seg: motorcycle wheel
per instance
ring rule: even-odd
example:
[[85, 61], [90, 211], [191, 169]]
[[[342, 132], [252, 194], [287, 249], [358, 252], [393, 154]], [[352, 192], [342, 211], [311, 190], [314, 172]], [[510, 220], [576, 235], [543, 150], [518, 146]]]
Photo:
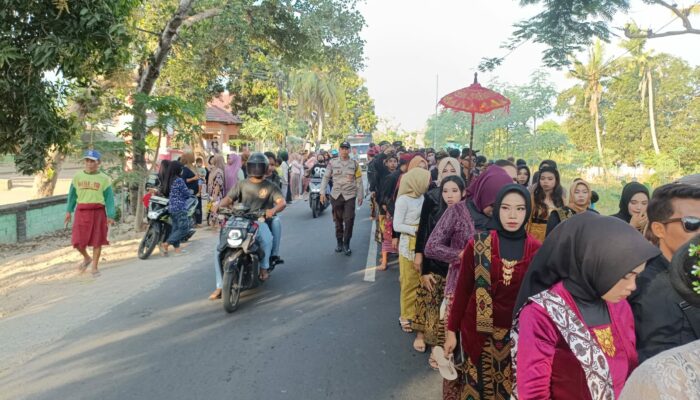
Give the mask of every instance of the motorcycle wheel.
[[231, 272], [225, 271], [223, 277], [222, 298], [225, 311], [232, 314], [239, 306], [240, 294], [242, 290], [243, 273], [242, 272], [237, 258], [231, 262], [235, 264], [232, 269]]
[[319, 200], [318, 199], [314, 199], [312, 205], [311, 204], [312, 214], [313, 218], [317, 218], [317, 217], [319, 214], [319, 209], [320, 207], [318, 205]]
[[139, 245], [138, 251], [138, 255], [139, 259], [145, 260], [151, 255], [159, 241], [160, 237], [160, 233], [157, 224], [150, 224], [148, 229], [146, 233], [142, 239]]

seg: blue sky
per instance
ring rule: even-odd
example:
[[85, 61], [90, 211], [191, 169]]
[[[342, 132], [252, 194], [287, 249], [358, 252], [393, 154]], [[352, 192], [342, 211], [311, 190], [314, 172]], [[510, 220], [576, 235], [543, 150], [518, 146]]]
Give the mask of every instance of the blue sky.
[[[512, 30], [512, 24], [537, 12], [536, 8], [520, 8], [518, 0], [367, 0], [360, 7], [368, 25], [361, 34], [365, 40], [366, 68], [361, 74], [366, 80], [369, 91], [375, 101], [377, 115], [406, 130], [422, 130], [427, 119], [435, 110], [436, 75], [439, 75], [439, 97], [470, 84], [482, 57], [503, 55], [504, 51], [498, 46], [508, 39]], [[530, 73], [541, 67], [541, 47], [534, 44], [525, 44], [508, 57], [504, 64], [492, 73], [480, 74], [480, 82], [485, 83], [493, 78], [513, 84], [522, 84], [528, 81]], [[650, 40], [648, 47], [658, 52], [667, 52], [684, 58], [694, 65], [700, 65], [700, 35], [686, 35]], [[659, 6], [644, 5], [640, 0], [633, 0], [630, 14], [618, 16], [612, 25], [619, 26], [632, 19], [643, 27], [658, 28], [673, 19], [671, 12]], [[566, 79], [564, 71], [548, 70], [559, 90], [571, 86], [574, 82]], [[606, 49], [609, 59], [624, 52], [614, 42]], [[682, 28], [680, 21], [676, 21], [667, 28]], [[692, 4], [692, 1], [682, 0], [679, 4]], [[694, 17], [695, 24], [700, 26], [700, 18]]]

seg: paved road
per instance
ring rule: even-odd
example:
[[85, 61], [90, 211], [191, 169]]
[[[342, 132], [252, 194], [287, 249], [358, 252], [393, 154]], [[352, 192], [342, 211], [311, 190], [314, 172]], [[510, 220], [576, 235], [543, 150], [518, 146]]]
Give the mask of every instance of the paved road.
[[[358, 213], [352, 258], [335, 254], [332, 224], [328, 210], [317, 220], [312, 219], [307, 204], [301, 201], [284, 212], [282, 252], [286, 262], [261, 289], [244, 295], [239, 311], [228, 316], [219, 303], [206, 300], [214, 284], [211, 256], [214, 236], [201, 235], [191, 246], [187, 257], [138, 261], [104, 271], [97, 283], [71, 286], [82, 295], [58, 298], [30, 312], [0, 322], [0, 335], [5, 343], [14, 343], [12, 360], [22, 360], [22, 352], [33, 356], [0, 373], [0, 399], [319, 399], [439, 399], [442, 380], [428, 368], [425, 355], [411, 351], [411, 337], [400, 332], [398, 325], [398, 269], [377, 274], [375, 283], [363, 281], [370, 233], [367, 206]], [[52, 309], [61, 310], [61, 318], [43, 325], [38, 319], [47, 318]], [[54, 339], [59, 323], [71, 327]], [[34, 324], [32, 339], [21, 328]], [[48, 343], [41, 343], [39, 329], [45, 329]]]

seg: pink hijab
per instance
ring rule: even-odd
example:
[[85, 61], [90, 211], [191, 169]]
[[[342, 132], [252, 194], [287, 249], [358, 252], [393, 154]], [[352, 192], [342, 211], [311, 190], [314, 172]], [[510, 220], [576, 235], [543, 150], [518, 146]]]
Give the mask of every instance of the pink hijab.
[[238, 173], [241, 167], [242, 163], [241, 157], [234, 153], [232, 153], [227, 156], [227, 164], [225, 168], [224, 174], [225, 182], [225, 192], [228, 193], [238, 182]]

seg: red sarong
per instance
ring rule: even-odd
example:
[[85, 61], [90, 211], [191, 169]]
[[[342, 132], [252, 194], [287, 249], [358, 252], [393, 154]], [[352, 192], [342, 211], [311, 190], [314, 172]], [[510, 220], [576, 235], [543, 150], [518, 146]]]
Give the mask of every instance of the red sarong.
[[72, 244], [74, 248], [99, 247], [109, 244], [107, 237], [108, 231], [107, 217], [104, 205], [98, 204], [78, 204], [75, 212], [72, 233]]

